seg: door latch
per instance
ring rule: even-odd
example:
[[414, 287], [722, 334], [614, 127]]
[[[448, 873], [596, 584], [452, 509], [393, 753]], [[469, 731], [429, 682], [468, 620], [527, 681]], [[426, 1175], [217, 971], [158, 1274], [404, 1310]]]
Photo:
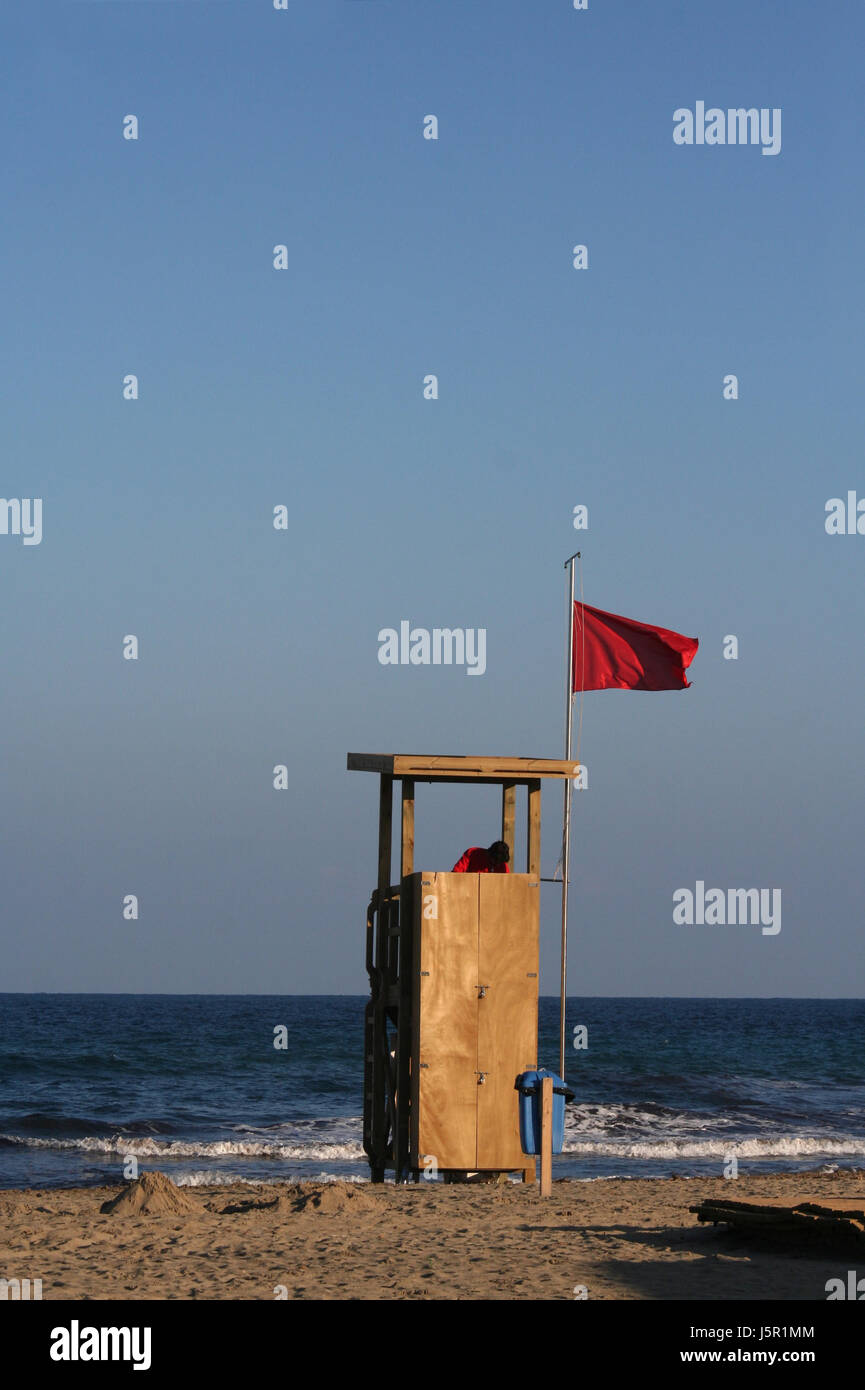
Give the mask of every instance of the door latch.
[[481, 1085], [485, 1083], [487, 1074], [484, 1072], [477, 1072], [476, 1074], [478, 1077], [478, 1085]]
[[478, 998], [484, 998], [487, 992], [490, 987], [489, 985], [478, 985]]

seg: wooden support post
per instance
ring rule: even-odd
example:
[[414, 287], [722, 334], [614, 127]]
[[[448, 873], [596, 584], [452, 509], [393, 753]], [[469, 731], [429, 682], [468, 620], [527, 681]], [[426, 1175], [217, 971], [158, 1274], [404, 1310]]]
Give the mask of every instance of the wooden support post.
[[415, 784], [413, 779], [406, 778], [402, 780], [402, 810], [401, 833], [401, 878], [411, 874], [414, 867], [414, 798]]
[[410, 876], [414, 870], [414, 779], [404, 778], [401, 784], [401, 849], [399, 913], [398, 996], [396, 1055], [396, 1114], [394, 1140], [394, 1162], [395, 1177], [398, 1182], [408, 1168], [410, 1143], [411, 1039], [411, 1010], [413, 979], [414, 902], [412, 897]]
[[399, 905], [399, 963], [396, 1062], [397, 1085], [396, 1090], [396, 1131], [394, 1137], [395, 1176], [398, 1181], [408, 1168], [410, 1148], [411, 1065], [412, 1043], [412, 1000], [414, 981], [414, 919], [415, 911], [411, 877], [407, 877], [401, 883]]
[[527, 873], [534, 876], [540, 876], [541, 867], [540, 856], [541, 830], [541, 781], [537, 779], [528, 783], [528, 816], [527, 839]]
[[[540, 878], [541, 870], [541, 780], [536, 778], [527, 784], [527, 825], [526, 848], [526, 869], [528, 874]], [[536, 1178], [536, 1163], [534, 1159], [523, 1169], [523, 1182], [534, 1182]]]
[[[380, 902], [384, 901], [388, 896], [390, 885], [392, 845], [393, 789], [393, 776], [384, 774], [380, 778], [379, 830], [378, 861], [378, 875], [377, 884]], [[381, 957], [376, 963], [382, 966], [387, 954], [380, 941]]]
[[502, 785], [502, 823], [501, 838], [508, 846], [510, 853], [510, 861], [512, 872], [513, 868], [515, 840], [516, 800], [516, 782], [506, 781]]
[[383, 973], [380, 982], [384, 990], [392, 982], [390, 969], [393, 959], [393, 943], [389, 933], [393, 922], [396, 909], [391, 905], [391, 877], [393, 822], [393, 776], [382, 775], [380, 781], [378, 872], [377, 886], [379, 897], [378, 930], [378, 950], [376, 964]]
[[378, 863], [376, 929], [372, 1015], [369, 1043], [372, 1051], [370, 1070], [370, 1149], [371, 1178], [374, 1183], [383, 1181], [386, 1156], [388, 1119], [388, 1087], [385, 1064], [387, 1058], [385, 1010], [386, 970], [388, 955], [388, 928], [390, 913], [387, 901], [389, 896], [392, 842], [393, 776], [382, 773], [380, 782]]
[[552, 1135], [553, 1113], [553, 1081], [550, 1076], [542, 1079], [541, 1100], [541, 1152], [540, 1197], [547, 1197], [551, 1196], [552, 1170]]

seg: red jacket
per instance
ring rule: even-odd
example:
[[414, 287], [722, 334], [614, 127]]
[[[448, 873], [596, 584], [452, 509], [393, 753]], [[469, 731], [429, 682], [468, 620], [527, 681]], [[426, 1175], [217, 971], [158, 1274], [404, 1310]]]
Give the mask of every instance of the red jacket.
[[511, 871], [507, 862], [494, 866], [486, 848], [472, 847], [467, 850], [454, 866], [453, 872], [468, 873], [507, 873]]

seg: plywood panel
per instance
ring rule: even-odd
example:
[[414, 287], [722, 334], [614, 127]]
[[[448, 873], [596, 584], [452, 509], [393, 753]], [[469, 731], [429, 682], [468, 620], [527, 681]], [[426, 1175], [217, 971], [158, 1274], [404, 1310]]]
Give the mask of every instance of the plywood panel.
[[539, 880], [531, 875], [479, 875], [479, 909], [478, 985], [486, 990], [478, 1002], [478, 1070], [486, 1075], [484, 1083], [478, 1088], [478, 1123], [477, 1168], [514, 1169], [526, 1166], [519, 1139], [518, 1095], [513, 1086], [518, 1075], [537, 1064], [537, 1046], [539, 903]]
[[424, 1156], [434, 1156], [439, 1168], [475, 1169], [478, 1083], [477, 1073], [478, 979], [478, 884], [487, 876], [449, 873], [427, 873], [414, 875], [416, 938], [415, 969], [419, 970], [417, 1000], [417, 1046], [414, 1053], [418, 1066], [412, 1145], [412, 1163], [422, 1168]]

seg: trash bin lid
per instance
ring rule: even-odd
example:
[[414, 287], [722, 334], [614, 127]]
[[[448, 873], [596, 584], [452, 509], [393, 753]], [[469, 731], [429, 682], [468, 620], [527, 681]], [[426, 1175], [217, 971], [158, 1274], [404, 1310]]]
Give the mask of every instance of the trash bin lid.
[[515, 1083], [515, 1089], [526, 1095], [533, 1095], [539, 1092], [542, 1080], [546, 1078], [552, 1079], [554, 1094], [565, 1096], [566, 1100], [573, 1100], [575, 1094], [557, 1074], [547, 1069], [540, 1069], [527, 1071], [519, 1075]]

